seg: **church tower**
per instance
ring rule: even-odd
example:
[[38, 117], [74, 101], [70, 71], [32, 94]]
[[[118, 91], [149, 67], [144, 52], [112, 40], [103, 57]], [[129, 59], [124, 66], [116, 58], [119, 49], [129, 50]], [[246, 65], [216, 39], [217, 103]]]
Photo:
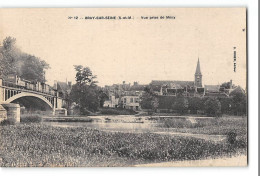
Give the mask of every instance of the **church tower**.
[[196, 71], [194, 77], [195, 75], [194, 85], [197, 87], [202, 87], [202, 76], [200, 68], [200, 64], [199, 57], [197, 63]]

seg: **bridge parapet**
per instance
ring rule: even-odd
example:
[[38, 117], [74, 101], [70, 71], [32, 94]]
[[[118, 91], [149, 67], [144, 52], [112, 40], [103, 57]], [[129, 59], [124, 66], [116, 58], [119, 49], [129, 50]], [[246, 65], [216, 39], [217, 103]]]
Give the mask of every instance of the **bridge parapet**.
[[56, 96], [56, 91], [52, 89], [49, 88], [48, 91], [46, 89], [42, 89], [42, 87], [40, 90], [39, 86], [37, 89], [36, 85], [32, 84], [27, 84], [23, 86], [16, 84], [12, 82], [5, 81], [1, 79], [1, 81], [0, 86], [3, 87], [11, 89], [13, 88], [23, 90], [28, 90], [41, 93], [47, 94], [52, 96]]

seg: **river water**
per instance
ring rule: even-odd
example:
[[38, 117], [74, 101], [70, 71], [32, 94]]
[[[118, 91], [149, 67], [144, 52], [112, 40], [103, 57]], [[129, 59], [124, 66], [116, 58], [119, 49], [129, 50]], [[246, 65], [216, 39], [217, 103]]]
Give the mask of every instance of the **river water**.
[[[216, 135], [198, 134], [186, 133], [174, 132], [174, 130], [170, 128], [166, 128], [160, 127], [159, 122], [157, 121], [151, 120], [151, 117], [147, 116], [138, 117], [131, 115], [118, 115], [116, 116], [100, 116], [84, 117], [87, 118], [91, 118], [94, 120], [91, 122], [44, 122], [46, 123], [53, 126], [64, 127], [86, 127], [99, 130], [111, 132], [120, 132], [143, 133], [154, 133], [164, 135], [178, 136], [189, 137], [193, 137], [201, 139], [210, 140], [216, 142], [220, 142], [226, 139], [226, 136], [222, 135]], [[196, 118], [206, 118], [204, 117], [169, 117], [172, 118], [185, 118], [193, 123], [197, 122], [196, 121]]]
[[92, 116], [93, 121], [91, 122], [45, 122], [53, 126], [66, 127], [88, 127], [94, 129], [102, 130], [104, 131], [125, 132], [152, 132], [160, 130], [160, 131], [163, 130], [159, 128], [157, 123], [153, 121], [149, 120], [148, 121], [149, 117], [136, 117], [132, 115], [119, 115], [115, 116]]

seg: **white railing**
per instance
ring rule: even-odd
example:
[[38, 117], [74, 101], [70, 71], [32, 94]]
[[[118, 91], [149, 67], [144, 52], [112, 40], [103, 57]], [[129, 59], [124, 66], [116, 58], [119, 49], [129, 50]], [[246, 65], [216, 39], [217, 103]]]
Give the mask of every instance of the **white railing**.
[[28, 86], [23, 86], [17, 85], [11, 82], [4, 81], [3, 80], [1, 88], [2, 87], [8, 89], [10, 89], [18, 91], [18, 90], [21, 91], [26, 92], [35, 93], [43, 95], [47, 95], [56, 96], [56, 92], [55, 91], [51, 89], [49, 91], [43, 90], [45, 89], [38, 90], [36, 86], [33, 84], [29, 84], [28, 82]]

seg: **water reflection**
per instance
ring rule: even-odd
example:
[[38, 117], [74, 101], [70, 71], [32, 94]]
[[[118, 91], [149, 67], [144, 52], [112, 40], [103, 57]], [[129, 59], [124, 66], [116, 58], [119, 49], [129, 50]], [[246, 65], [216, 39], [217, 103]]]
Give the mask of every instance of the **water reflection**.
[[101, 130], [105, 131], [109, 131], [130, 132], [151, 132], [158, 128], [156, 127], [159, 123], [154, 123], [154, 121], [149, 120], [148, 121], [149, 117], [138, 117], [126, 115], [124, 116], [99, 116], [89, 117], [93, 119], [93, 122], [45, 122], [54, 126], [65, 127], [89, 127], [89, 128]]
[[[81, 117], [84, 118], [90, 118], [94, 121], [90, 122], [45, 122], [54, 126], [65, 127], [89, 127], [89, 128], [101, 130], [105, 131], [109, 131], [130, 132], [153, 132], [158, 131], [162, 132], [162, 131], [166, 132], [169, 131], [169, 128], [165, 128], [159, 127], [158, 128], [159, 122], [148, 116], [137, 117], [133, 115], [118, 115], [114, 116], [101, 116]], [[74, 118], [72, 117], [62, 117], [65, 118]], [[180, 118], [186, 118], [184, 117], [177, 117]], [[188, 118], [191, 120], [193, 119]]]
[[89, 128], [101, 130], [105, 131], [109, 131], [130, 132], [148, 132], [155, 131], [156, 125], [151, 123], [129, 123], [111, 122], [70, 122], [47, 122], [54, 126], [65, 127], [89, 127]]
[[[151, 120], [151, 118], [147, 116], [148, 117], [139, 117], [131, 116], [127, 115], [129, 116], [97, 116], [89, 117], [93, 119], [93, 121], [91, 122], [44, 122], [53, 126], [64, 127], [85, 127], [104, 131], [115, 132], [126, 132], [139, 133], [150, 132], [160, 134], [176, 136], [192, 137], [219, 142], [223, 141], [226, 137], [223, 135], [213, 135], [201, 134], [183, 133], [177, 132], [170, 128], [165, 128], [159, 127], [159, 122], [155, 120]], [[193, 116], [192, 118], [187, 118], [190, 120], [194, 120]], [[72, 117], [68, 117], [66, 118], [70, 118]]]

